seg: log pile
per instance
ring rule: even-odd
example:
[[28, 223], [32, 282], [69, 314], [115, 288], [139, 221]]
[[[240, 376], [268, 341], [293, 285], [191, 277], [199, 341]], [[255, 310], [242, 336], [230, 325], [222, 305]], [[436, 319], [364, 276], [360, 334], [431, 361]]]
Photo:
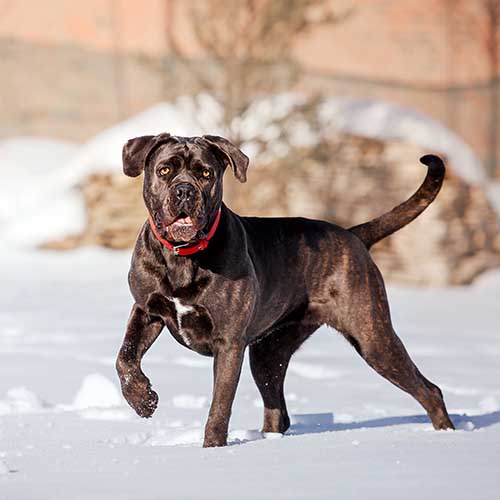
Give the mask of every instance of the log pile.
[[[227, 172], [225, 198], [227, 205], [242, 215], [283, 216], [297, 215], [329, 220], [346, 227], [372, 219], [402, 202], [414, 192], [425, 176], [426, 169], [417, 159], [427, 152], [413, 145], [397, 141], [386, 142], [344, 135], [341, 139], [324, 144], [313, 152], [309, 150], [294, 150], [285, 158], [262, 166], [251, 165], [248, 184], [240, 185]], [[453, 165], [447, 165], [447, 175], [443, 189], [433, 204], [418, 218], [405, 228], [375, 246], [371, 252], [387, 281], [400, 283], [437, 286], [468, 283], [482, 271], [500, 266], [500, 221], [482, 189], [469, 184], [453, 173]], [[142, 199], [142, 178], [131, 179], [118, 172], [114, 175], [91, 175], [81, 188], [86, 202], [88, 224], [84, 234], [66, 240], [47, 244], [51, 248], [65, 248], [86, 243], [120, 249], [131, 247], [146, 217]]]

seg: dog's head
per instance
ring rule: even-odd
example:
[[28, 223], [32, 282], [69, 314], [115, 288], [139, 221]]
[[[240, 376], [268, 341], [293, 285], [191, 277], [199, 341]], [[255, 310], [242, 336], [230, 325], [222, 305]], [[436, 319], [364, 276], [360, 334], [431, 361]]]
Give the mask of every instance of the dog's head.
[[144, 171], [144, 182], [143, 191], [144, 201], [158, 231], [163, 237], [173, 242], [188, 242], [201, 237], [209, 230], [208, 226], [214, 218], [222, 202], [222, 183], [225, 170], [229, 165], [240, 182], [245, 182], [249, 159], [240, 150], [229, 141], [221, 137], [207, 135], [200, 137], [179, 137], [168, 134], [161, 134], [156, 136], [143, 136], [128, 140], [123, 149], [123, 169], [125, 174], [132, 177], [137, 177]]

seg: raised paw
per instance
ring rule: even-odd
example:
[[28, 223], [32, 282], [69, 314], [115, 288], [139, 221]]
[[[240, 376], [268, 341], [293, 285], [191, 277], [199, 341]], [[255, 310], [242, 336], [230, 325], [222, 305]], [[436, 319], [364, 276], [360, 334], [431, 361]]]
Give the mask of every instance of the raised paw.
[[121, 384], [122, 388], [122, 393], [129, 404], [136, 412], [140, 416], [144, 418], [150, 418], [157, 408], [159, 398], [156, 392], [152, 390], [150, 382], [143, 374], [135, 377], [127, 374], [123, 379]]

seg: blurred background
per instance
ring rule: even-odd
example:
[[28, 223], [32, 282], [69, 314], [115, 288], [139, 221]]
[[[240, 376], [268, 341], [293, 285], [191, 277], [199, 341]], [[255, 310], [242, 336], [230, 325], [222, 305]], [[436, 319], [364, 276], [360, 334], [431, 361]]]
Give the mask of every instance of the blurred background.
[[0, 221], [2, 245], [11, 248], [44, 248], [66, 250], [90, 244], [119, 249], [130, 248], [145, 217], [141, 196], [141, 180], [126, 179], [121, 172], [121, 147], [129, 137], [164, 131], [179, 135], [220, 134], [236, 142], [252, 159], [247, 185], [238, 185], [227, 175], [225, 200], [238, 213], [262, 215], [300, 215], [325, 219], [347, 226], [372, 218], [400, 203], [416, 189], [426, 173], [417, 158], [430, 151], [446, 157], [449, 173], [443, 191], [425, 215], [374, 249], [373, 256], [390, 282], [437, 286], [469, 283], [483, 271], [500, 266], [500, 221], [499, 59], [500, 0], [236, 0], [154, 0], [20, 1], [0, 0], [0, 93], [3, 101], [0, 110]]

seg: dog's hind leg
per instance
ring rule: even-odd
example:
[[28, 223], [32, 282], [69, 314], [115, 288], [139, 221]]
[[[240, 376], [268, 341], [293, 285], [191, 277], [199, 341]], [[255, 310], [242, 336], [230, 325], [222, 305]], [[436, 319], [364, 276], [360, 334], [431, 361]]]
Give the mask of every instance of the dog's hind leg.
[[293, 324], [284, 326], [260, 340], [250, 346], [250, 365], [252, 374], [264, 402], [264, 419], [262, 432], [270, 432], [283, 433], [290, 427], [290, 421], [287, 411], [284, 395], [284, 381], [287, 369], [291, 356], [310, 335], [320, 326], [318, 325]]
[[393, 330], [385, 289], [378, 269], [374, 266], [369, 266], [364, 286], [358, 287], [355, 293], [351, 297], [350, 317], [343, 318], [339, 326], [331, 325], [338, 329], [372, 368], [392, 383], [411, 395], [421, 404], [428, 414], [435, 429], [454, 429], [446, 409], [441, 390], [422, 375], [411, 359], [402, 342]]
[[141, 361], [143, 356], [157, 338], [164, 326], [163, 321], [146, 313], [138, 306], [134, 304], [128, 323], [124, 340], [119, 352], [116, 363], [116, 367], [120, 380], [123, 395], [132, 408], [142, 417], [150, 417], [156, 409], [158, 401], [158, 395], [151, 388], [150, 381], [141, 370]]
[[[361, 335], [345, 335], [348, 339], [357, 349], [366, 362], [377, 372], [395, 385], [411, 395], [419, 402], [426, 411], [435, 429], [452, 429], [453, 425], [447, 412], [441, 391], [438, 387], [423, 376], [411, 359], [403, 344], [389, 325], [385, 329], [374, 331], [366, 327], [361, 331]], [[377, 337], [375, 343], [370, 338]]]

